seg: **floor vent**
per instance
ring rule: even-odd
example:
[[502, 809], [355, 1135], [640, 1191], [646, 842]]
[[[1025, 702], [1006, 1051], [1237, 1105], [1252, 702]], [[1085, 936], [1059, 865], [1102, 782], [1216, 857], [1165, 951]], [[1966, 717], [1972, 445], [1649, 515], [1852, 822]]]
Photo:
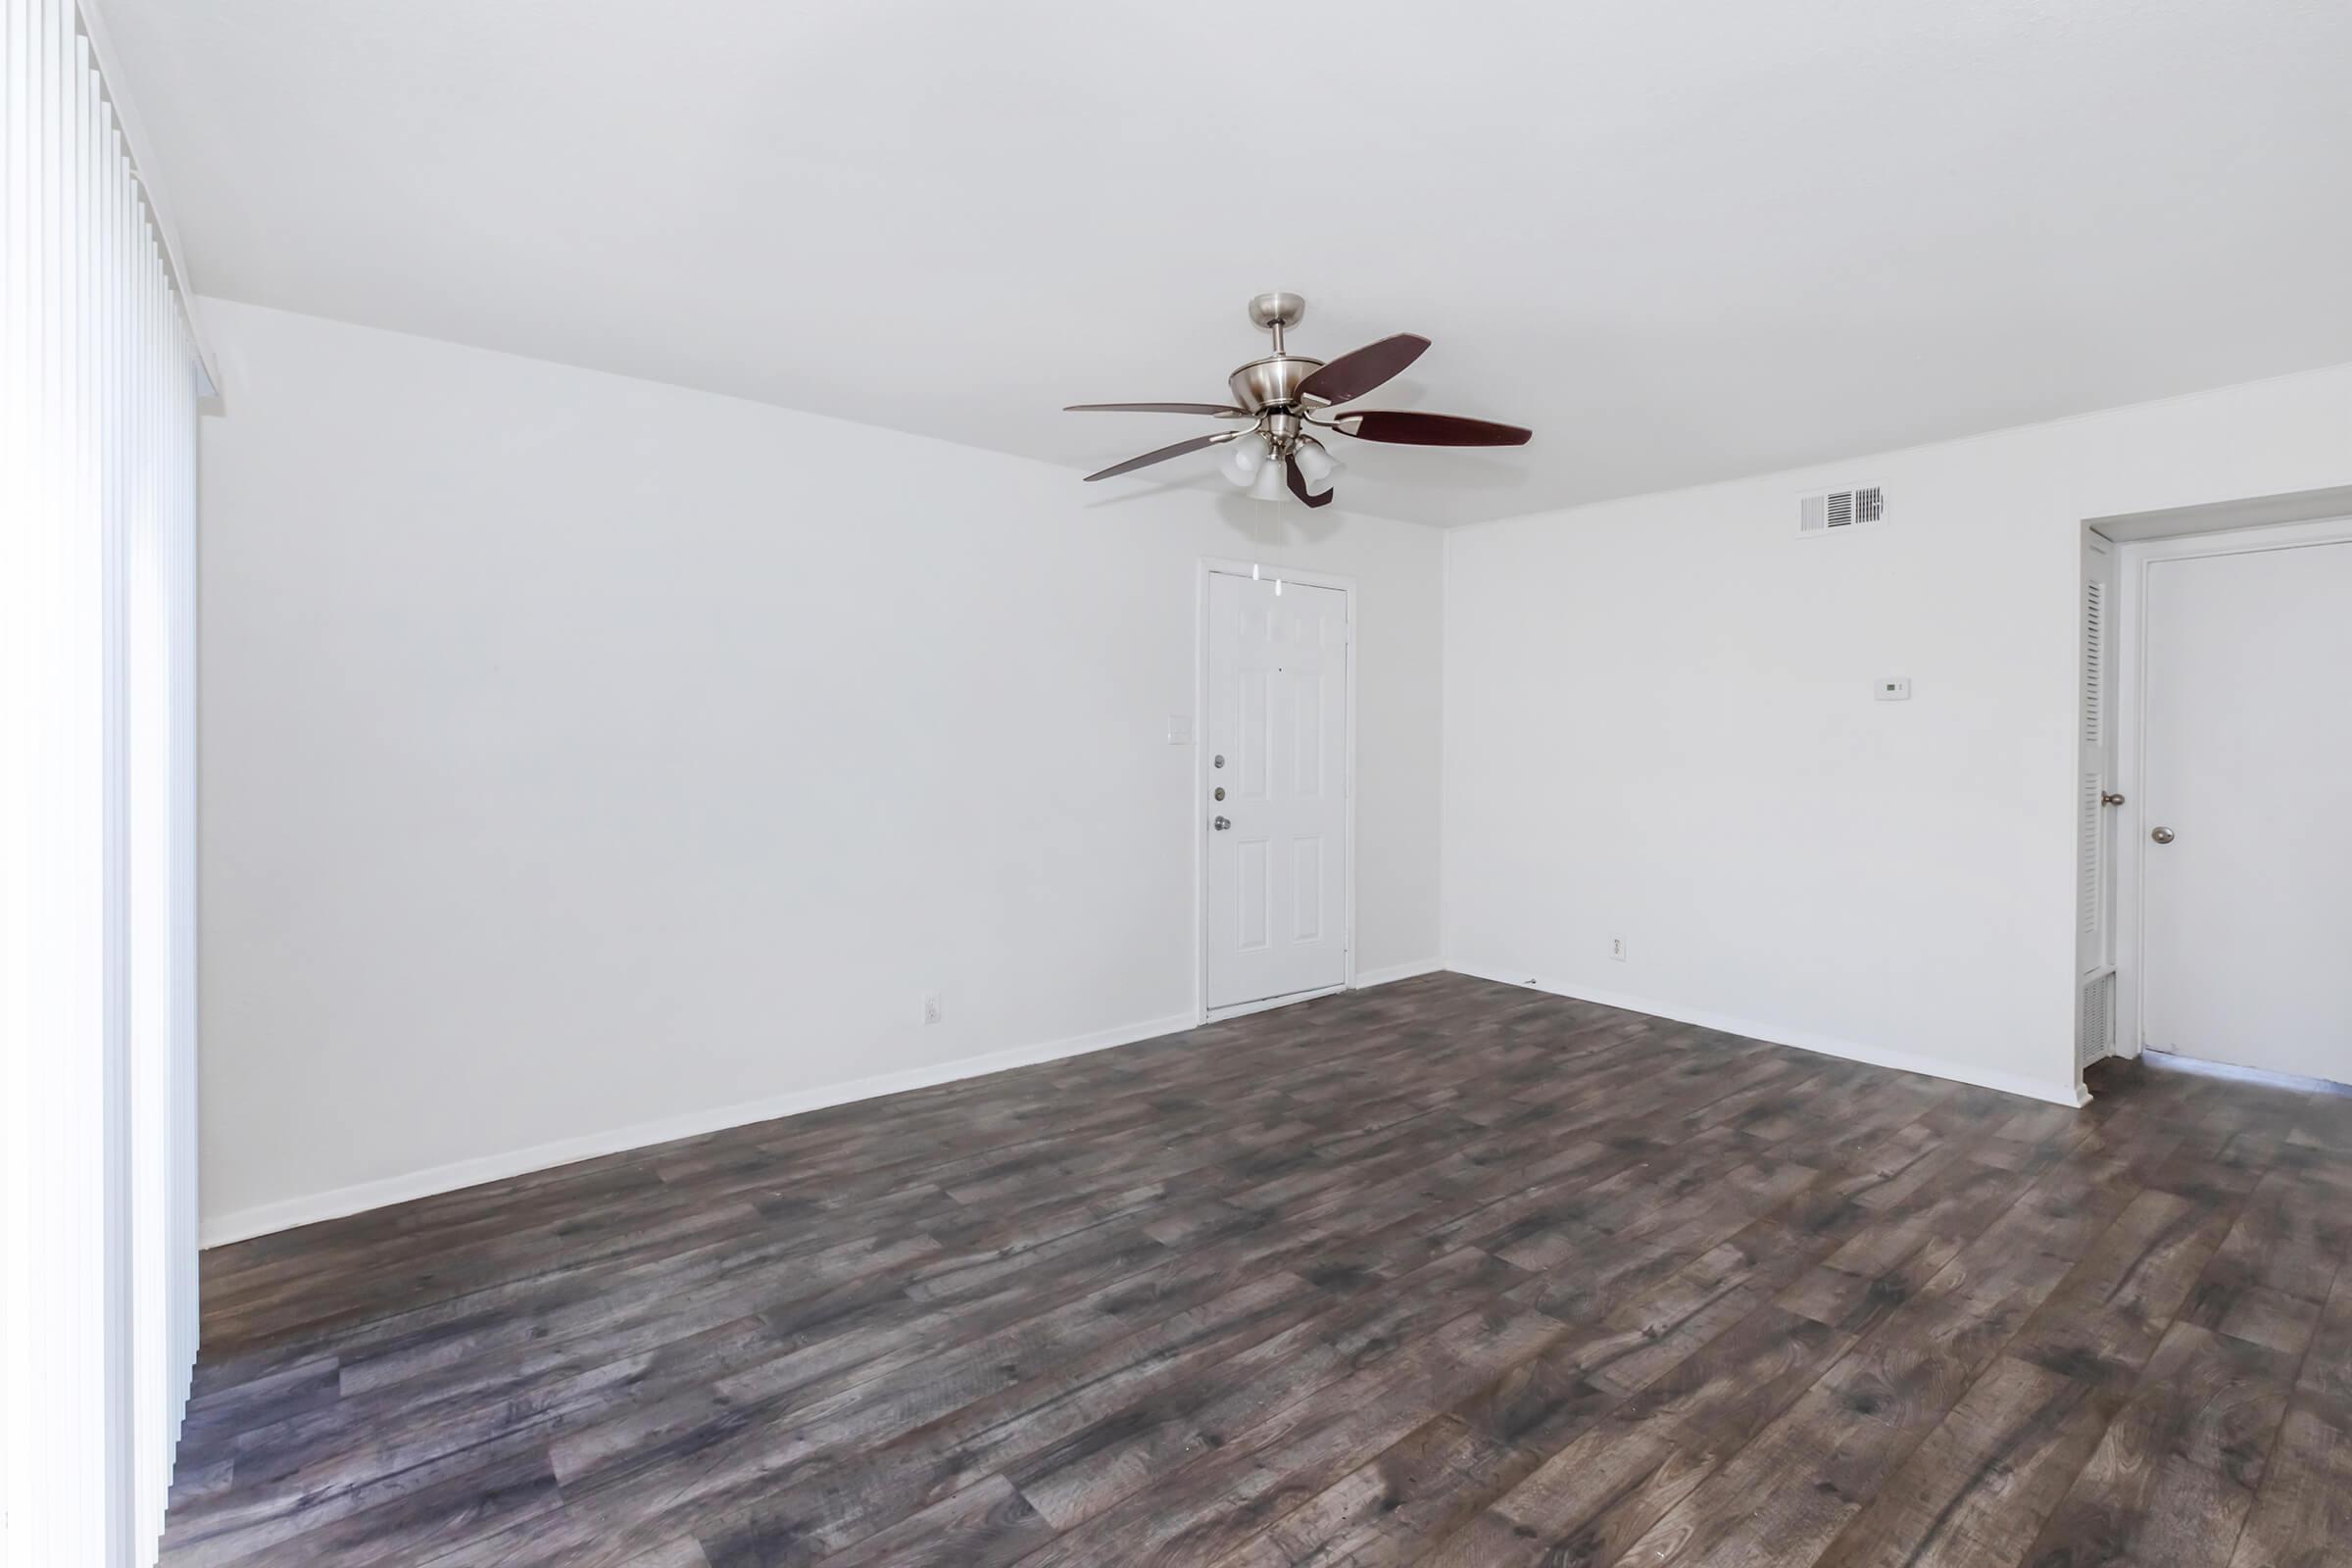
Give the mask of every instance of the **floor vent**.
[[1800, 498], [1800, 536], [1817, 536], [1854, 527], [1879, 523], [1885, 519], [1885, 501], [1882, 487], [1870, 486], [1814, 494]]

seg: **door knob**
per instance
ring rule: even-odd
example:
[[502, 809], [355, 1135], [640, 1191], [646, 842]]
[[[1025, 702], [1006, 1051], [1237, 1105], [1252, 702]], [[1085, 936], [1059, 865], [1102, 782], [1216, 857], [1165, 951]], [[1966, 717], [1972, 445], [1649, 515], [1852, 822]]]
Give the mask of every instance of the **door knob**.
[[2120, 793], [2108, 791], [2101, 794], [2102, 805], [2109, 807], [2120, 807], [2126, 804], [2126, 797]]
[[1226, 831], [1231, 825], [1229, 819], [1221, 814], [1213, 819], [1212, 825], [1216, 831]]
[[2154, 842], [2160, 845], [2165, 845], [2173, 843], [2176, 836], [2171, 828], [2164, 826], [2157, 826], [2152, 831], [2150, 836]]

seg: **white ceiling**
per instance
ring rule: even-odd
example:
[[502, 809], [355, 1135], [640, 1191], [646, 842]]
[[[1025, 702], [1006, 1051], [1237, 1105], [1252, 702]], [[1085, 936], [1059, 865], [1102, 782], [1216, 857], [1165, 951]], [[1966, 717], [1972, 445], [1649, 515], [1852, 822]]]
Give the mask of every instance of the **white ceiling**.
[[[2339, 0], [1627, 0], [1266, 7], [970, 0], [107, 0], [106, 17], [203, 292], [766, 400], [1088, 469], [1209, 426], [1171, 416], [1060, 415], [1070, 400], [1222, 399], [1225, 372], [1263, 350], [1241, 311], [1252, 292], [1294, 288], [1311, 302], [1293, 347], [1326, 358], [1391, 331], [1419, 330], [1437, 346], [1370, 406], [1415, 406], [1532, 424], [1531, 447], [1474, 454], [1345, 445], [1344, 506], [1443, 524], [1741, 474], [2352, 360], [2352, 7]], [[1216, 484], [1202, 456], [1166, 476]]]

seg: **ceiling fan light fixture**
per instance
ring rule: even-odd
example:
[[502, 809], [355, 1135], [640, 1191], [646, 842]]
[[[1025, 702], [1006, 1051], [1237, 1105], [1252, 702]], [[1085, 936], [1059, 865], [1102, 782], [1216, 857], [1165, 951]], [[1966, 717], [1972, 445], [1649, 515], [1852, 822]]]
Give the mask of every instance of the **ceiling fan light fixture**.
[[1294, 455], [1308, 490], [1318, 493], [1328, 488], [1337, 464], [1318, 443], [1301, 441]]
[[1257, 500], [1280, 501], [1285, 492], [1311, 509], [1333, 504], [1331, 480], [1338, 466], [1307, 426], [1351, 439], [1403, 446], [1494, 447], [1523, 445], [1532, 438], [1529, 429], [1489, 420], [1417, 411], [1336, 409], [1387, 383], [1418, 361], [1431, 342], [1416, 333], [1394, 334], [1329, 361], [1289, 353], [1285, 333], [1301, 319], [1306, 302], [1297, 294], [1282, 292], [1258, 295], [1248, 306], [1251, 324], [1270, 333], [1272, 353], [1248, 362], [1227, 377], [1233, 403], [1213, 405], [1160, 401], [1071, 405], [1073, 411], [1179, 413], [1250, 420], [1247, 427], [1171, 444], [1084, 476], [1086, 482], [1106, 479], [1224, 443], [1232, 447], [1218, 462], [1224, 477]]
[[1256, 478], [1268, 458], [1268, 448], [1262, 437], [1252, 432], [1232, 442], [1221, 464], [1222, 471], [1237, 486], [1249, 488]]

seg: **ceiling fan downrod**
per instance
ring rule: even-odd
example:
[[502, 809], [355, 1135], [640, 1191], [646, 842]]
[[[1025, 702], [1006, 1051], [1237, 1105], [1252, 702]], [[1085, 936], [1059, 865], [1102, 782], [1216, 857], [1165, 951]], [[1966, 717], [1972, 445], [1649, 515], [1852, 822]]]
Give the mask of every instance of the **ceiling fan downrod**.
[[1248, 306], [1249, 316], [1254, 325], [1271, 333], [1273, 354], [1278, 357], [1285, 354], [1285, 330], [1298, 324], [1303, 318], [1305, 302], [1300, 294], [1278, 290], [1254, 297]]

